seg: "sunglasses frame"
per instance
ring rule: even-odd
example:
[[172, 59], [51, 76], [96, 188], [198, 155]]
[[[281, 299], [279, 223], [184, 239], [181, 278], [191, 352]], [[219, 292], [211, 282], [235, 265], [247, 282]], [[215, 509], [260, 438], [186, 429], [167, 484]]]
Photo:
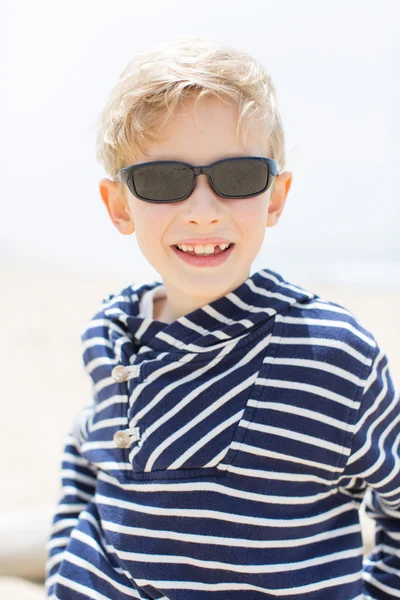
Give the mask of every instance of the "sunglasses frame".
[[[194, 189], [197, 177], [202, 173], [207, 175], [211, 186], [217, 195], [224, 198], [231, 198], [235, 199], [246, 198], [257, 196], [268, 190], [272, 183], [275, 176], [279, 174], [280, 169], [277, 161], [271, 158], [254, 156], [242, 156], [238, 157], [233, 157], [219, 160], [205, 166], [195, 166], [182, 161], [166, 160], [153, 161], [136, 164], [119, 169], [116, 174], [115, 178], [127, 185], [132, 194], [139, 199], [143, 201], [155, 203], [163, 203], [178, 202], [184, 200], [190, 196]], [[192, 170], [193, 174], [193, 179], [191, 188], [187, 194], [177, 199], [167, 200], [155, 200], [142, 197], [137, 191], [134, 182], [133, 173], [142, 167], [154, 164], [167, 164], [165, 163], [182, 165]], [[261, 191], [243, 196], [238, 196], [226, 195], [219, 193], [215, 187], [212, 176], [212, 171], [215, 166], [223, 162], [239, 160], [247, 160], [251, 159], [263, 162], [268, 165], [268, 177], [266, 185]]]

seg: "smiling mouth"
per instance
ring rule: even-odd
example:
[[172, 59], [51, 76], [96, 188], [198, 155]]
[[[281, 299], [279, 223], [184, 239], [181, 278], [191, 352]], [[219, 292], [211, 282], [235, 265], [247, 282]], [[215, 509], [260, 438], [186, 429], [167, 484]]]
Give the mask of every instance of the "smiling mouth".
[[179, 250], [176, 245], [172, 245], [171, 247], [181, 261], [193, 267], [218, 267], [228, 261], [234, 250], [236, 244], [232, 243], [227, 249], [223, 250], [219, 249], [221, 251], [210, 254], [198, 253], [197, 255], [194, 251], [190, 252]]
[[216, 246], [214, 251], [211, 253], [197, 253], [193, 250], [194, 251], [184, 251], [180, 249], [177, 245], [173, 245], [173, 248], [184, 254], [186, 254], [192, 256], [203, 257], [216, 256], [223, 253], [227, 252], [233, 245], [234, 247], [234, 243], [230, 243], [228, 247], [223, 250], [221, 250], [219, 246]]

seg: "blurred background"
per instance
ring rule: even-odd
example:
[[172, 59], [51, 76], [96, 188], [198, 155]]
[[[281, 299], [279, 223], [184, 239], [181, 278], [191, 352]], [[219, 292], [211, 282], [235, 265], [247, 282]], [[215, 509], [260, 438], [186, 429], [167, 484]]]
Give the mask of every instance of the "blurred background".
[[[195, 6], [179, 0], [138, 2], [94, 0], [61, 2], [11, 0], [0, 4], [1, 71], [4, 92], [0, 97], [4, 142], [0, 147], [3, 169], [2, 217], [0, 224], [1, 311], [5, 343], [1, 346], [3, 430], [0, 440], [1, 480], [0, 517], [0, 596], [6, 598], [43, 598], [44, 545], [59, 492], [62, 443], [77, 410], [89, 402], [92, 390], [81, 359], [80, 332], [105, 296], [131, 284], [161, 278], [140, 252], [135, 235], [122, 236], [112, 224], [99, 194], [98, 183], [106, 174], [96, 161], [94, 123], [124, 67], [134, 54], [177, 36], [201, 35], [230, 43], [254, 55], [270, 73], [275, 84], [286, 136], [287, 170], [293, 171], [293, 181], [279, 226], [267, 229], [263, 246], [251, 272], [267, 267], [281, 273], [285, 279], [349, 308], [375, 335], [388, 355], [395, 384], [400, 384], [399, 316], [400, 298], [400, 222], [399, 115], [400, 3], [396, 0], [338, 0], [334, 3], [315, 0], [252, 0], [247, 9], [241, 0], [203, 1]], [[374, 524], [361, 515], [366, 550], [372, 546]]]

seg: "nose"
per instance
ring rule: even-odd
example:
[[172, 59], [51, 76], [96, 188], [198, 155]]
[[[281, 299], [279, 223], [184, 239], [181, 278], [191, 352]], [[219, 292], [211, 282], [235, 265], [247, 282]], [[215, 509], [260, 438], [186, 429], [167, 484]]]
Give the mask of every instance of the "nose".
[[213, 189], [210, 181], [207, 175], [202, 173], [196, 177], [194, 187], [189, 197], [184, 202], [184, 207], [187, 220], [192, 222], [196, 222], [203, 225], [219, 221], [223, 218], [223, 209], [221, 204], [224, 200], [219, 197]]
[[211, 190], [214, 196], [218, 197], [212, 187], [211, 182], [209, 178], [206, 174], [201, 172], [199, 174], [200, 169], [200, 167], [196, 172], [197, 175], [192, 193], [190, 197], [198, 190]]

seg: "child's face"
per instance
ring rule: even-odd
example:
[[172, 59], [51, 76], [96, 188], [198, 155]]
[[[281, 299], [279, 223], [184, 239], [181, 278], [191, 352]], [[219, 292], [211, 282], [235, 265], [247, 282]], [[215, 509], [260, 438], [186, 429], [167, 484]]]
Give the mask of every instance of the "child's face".
[[[274, 193], [271, 199], [271, 188], [263, 194], [245, 199], [227, 199], [219, 197], [210, 186], [207, 176], [203, 174], [199, 175], [192, 193], [187, 199], [179, 202], [158, 204], [143, 201], [134, 197], [125, 185], [126, 200], [118, 194], [117, 184], [106, 179], [100, 182], [100, 192], [112, 220], [121, 233], [128, 234], [135, 232], [140, 249], [149, 262], [161, 276], [168, 296], [182, 315], [226, 294], [237, 287], [249, 277], [251, 266], [261, 247], [267, 226], [274, 226], [280, 217], [291, 182], [291, 172], [285, 172], [276, 178]], [[166, 141], [147, 145], [145, 155], [135, 162], [143, 162], [157, 160], [179, 160], [195, 165], [206, 165], [221, 159], [236, 156], [267, 156], [265, 139], [257, 132], [257, 126], [250, 128], [248, 140], [245, 146], [236, 141], [235, 134], [238, 115], [236, 107], [223, 103], [215, 98], [201, 98], [196, 107], [198, 122], [193, 110], [194, 98], [185, 101], [164, 127], [162, 133]], [[218, 266], [200, 267], [189, 265], [180, 258], [171, 247], [186, 237], [224, 237], [236, 244], [227, 260]]]

